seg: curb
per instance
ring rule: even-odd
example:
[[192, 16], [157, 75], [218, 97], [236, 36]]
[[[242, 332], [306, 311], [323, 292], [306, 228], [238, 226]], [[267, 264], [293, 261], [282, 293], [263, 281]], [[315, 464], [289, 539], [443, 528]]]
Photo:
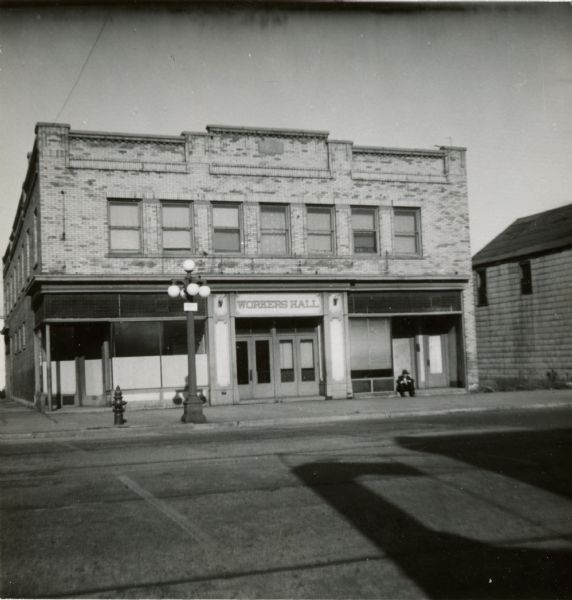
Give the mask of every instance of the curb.
[[413, 411], [390, 411], [371, 413], [357, 413], [346, 415], [317, 416], [248, 420], [215, 421], [202, 424], [191, 424], [182, 429], [177, 428], [178, 422], [169, 423], [164, 425], [136, 425], [91, 427], [53, 431], [4, 433], [0, 434], [0, 442], [7, 441], [20, 441], [73, 438], [92, 439], [112, 437], [119, 435], [159, 435], [168, 432], [172, 434], [180, 434], [192, 432], [200, 432], [230, 430], [240, 428], [285, 427], [305, 424], [309, 425], [353, 421], [401, 419], [407, 417], [414, 418], [452, 414], [495, 412], [505, 412], [513, 410], [535, 410], [561, 408], [572, 408], [572, 402], [558, 402], [520, 406], [509, 405], [486, 407], [452, 407], [444, 409], [432, 409]]

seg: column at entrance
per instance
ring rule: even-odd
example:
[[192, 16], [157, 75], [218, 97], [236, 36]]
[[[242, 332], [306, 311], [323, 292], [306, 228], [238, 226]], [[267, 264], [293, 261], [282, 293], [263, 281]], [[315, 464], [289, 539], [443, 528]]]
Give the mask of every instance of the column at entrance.
[[325, 386], [326, 398], [336, 399], [347, 398], [351, 393], [348, 354], [348, 324], [345, 294], [337, 293], [324, 294], [324, 343], [326, 370]]
[[238, 403], [238, 392], [236, 384], [236, 375], [233, 364], [231, 348], [235, 345], [233, 343], [232, 318], [228, 294], [214, 294], [209, 297], [210, 306], [208, 312], [209, 365], [210, 401], [213, 405]]

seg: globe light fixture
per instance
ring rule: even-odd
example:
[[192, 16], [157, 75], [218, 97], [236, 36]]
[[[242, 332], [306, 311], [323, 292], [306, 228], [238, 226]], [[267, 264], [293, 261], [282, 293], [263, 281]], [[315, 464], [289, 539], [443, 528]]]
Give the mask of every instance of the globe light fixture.
[[192, 274], [196, 267], [195, 262], [191, 259], [186, 259], [182, 265], [185, 272], [184, 281], [172, 283], [166, 290], [170, 298], [181, 298], [186, 301], [184, 307], [186, 314], [188, 368], [187, 381], [183, 406], [184, 411], [181, 420], [185, 423], [206, 423], [206, 418], [203, 412], [202, 401], [197, 395], [196, 374], [195, 339], [194, 322], [194, 312], [197, 308], [197, 304], [193, 301], [197, 295], [204, 299], [210, 295], [211, 291], [208, 285], [193, 280]]
[[191, 273], [195, 268], [196, 266], [195, 262], [191, 259], [186, 259], [183, 264], [183, 268], [187, 273]]
[[186, 288], [186, 292], [188, 295], [193, 297], [197, 295], [199, 292], [200, 286], [196, 283], [194, 282], [189, 284]]
[[201, 285], [198, 290], [199, 297], [206, 298], [210, 295], [211, 291], [209, 286], [205, 285]]
[[168, 287], [167, 292], [170, 298], [176, 298], [180, 296], [181, 291], [178, 285], [174, 284], [173, 284]]

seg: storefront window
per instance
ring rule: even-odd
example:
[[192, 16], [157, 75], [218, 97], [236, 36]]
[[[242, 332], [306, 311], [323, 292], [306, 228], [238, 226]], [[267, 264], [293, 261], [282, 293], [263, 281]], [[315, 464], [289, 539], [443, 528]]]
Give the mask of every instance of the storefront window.
[[351, 355], [350, 361], [352, 379], [392, 376], [391, 337], [390, 319], [384, 318], [352, 318], [350, 322], [350, 333]]
[[[167, 321], [162, 323], [161, 360], [161, 380], [163, 388], [170, 387], [178, 389], [184, 389], [188, 370], [188, 355], [186, 321]], [[205, 338], [205, 330], [206, 320], [195, 320], [195, 355], [197, 383], [200, 387], [208, 384], [208, 374]]]
[[123, 322], [114, 324], [114, 347], [113, 370], [114, 386], [118, 385], [123, 389], [161, 388], [160, 351], [160, 323], [154, 322]]
[[[86, 323], [84, 324], [59, 324], [50, 326], [50, 335], [52, 394], [58, 404], [71, 405], [83, 400], [85, 396], [100, 396], [103, 392], [103, 363], [102, 358], [104, 342], [109, 339], [109, 326], [105, 323]], [[44, 384], [43, 389], [47, 389], [46, 374], [43, 373]]]

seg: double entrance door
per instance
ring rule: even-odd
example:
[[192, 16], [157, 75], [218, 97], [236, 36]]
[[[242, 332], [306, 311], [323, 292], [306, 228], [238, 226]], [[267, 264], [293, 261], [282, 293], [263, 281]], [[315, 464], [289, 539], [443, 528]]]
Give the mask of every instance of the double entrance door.
[[310, 333], [264, 334], [236, 335], [236, 357], [238, 390], [240, 400], [278, 399], [292, 397], [315, 396], [319, 394], [318, 360], [319, 356], [316, 332]]

